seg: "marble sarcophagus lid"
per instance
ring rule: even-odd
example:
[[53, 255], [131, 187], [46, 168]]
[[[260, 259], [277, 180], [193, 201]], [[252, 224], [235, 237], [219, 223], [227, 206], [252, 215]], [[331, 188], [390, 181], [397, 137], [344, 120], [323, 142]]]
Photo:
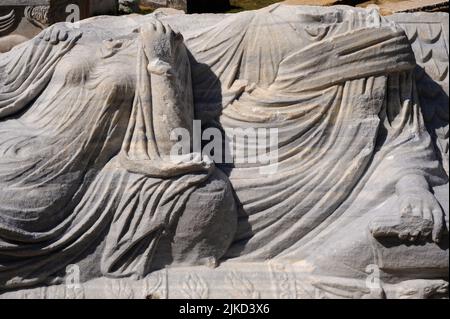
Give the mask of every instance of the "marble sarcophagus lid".
[[448, 13], [398, 13], [384, 17], [378, 10], [346, 6], [320, 7], [277, 4], [264, 9], [233, 14], [185, 14], [177, 12], [94, 17], [75, 24], [55, 23], [36, 37], [0, 55], [0, 298], [111, 298], [182, 299], [447, 298], [449, 294], [449, 60]]

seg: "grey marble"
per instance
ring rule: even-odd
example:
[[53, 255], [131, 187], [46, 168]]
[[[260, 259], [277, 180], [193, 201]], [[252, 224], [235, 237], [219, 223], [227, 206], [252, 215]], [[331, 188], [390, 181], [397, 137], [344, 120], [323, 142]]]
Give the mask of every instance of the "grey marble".
[[[448, 229], [449, 225], [448, 128], [448, 14], [400, 14], [383, 18], [377, 11], [340, 6], [328, 8], [276, 5], [264, 9], [231, 15], [196, 15], [155, 13], [145, 16], [98, 17], [85, 20], [75, 29], [59, 22], [34, 38], [0, 56], [0, 283], [4, 298], [448, 298]], [[277, 135], [253, 154], [249, 135], [274, 129]], [[207, 147], [214, 132], [235, 134], [212, 152]], [[189, 139], [173, 138], [174, 129], [187, 134]], [[196, 148], [203, 134], [203, 148]]]

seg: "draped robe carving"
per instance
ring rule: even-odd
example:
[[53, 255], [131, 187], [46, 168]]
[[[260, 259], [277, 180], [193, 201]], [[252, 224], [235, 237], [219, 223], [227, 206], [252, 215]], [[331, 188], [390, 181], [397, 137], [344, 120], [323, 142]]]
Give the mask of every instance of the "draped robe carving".
[[[371, 221], [398, 215], [396, 187], [403, 176], [422, 175], [431, 187], [444, 185], [449, 181], [434, 150], [421, 113], [414, 76], [415, 60], [408, 40], [401, 28], [374, 13], [361, 10], [331, 9], [322, 14], [306, 8], [304, 14], [293, 13], [288, 6], [274, 6], [264, 10], [219, 18], [207, 27], [198, 29], [183, 22], [185, 18], [162, 20], [183, 33], [189, 59], [192, 82], [184, 80], [183, 111], [192, 113], [188, 120], [196, 118], [209, 125], [224, 128], [278, 128], [279, 136], [277, 171], [269, 176], [260, 175], [261, 164], [221, 165], [215, 170], [210, 160], [197, 158], [187, 164], [165, 164], [151, 149], [157, 148], [158, 140], [151, 136], [152, 104], [146, 104], [157, 91], [148, 80], [140, 26], [153, 21], [154, 17], [136, 17], [110, 32], [102, 27], [102, 20], [86, 20], [79, 33], [69, 32], [69, 38], [54, 46], [37, 38], [0, 57], [1, 84], [0, 95], [0, 242], [0, 280], [3, 285], [14, 287], [38, 283], [55, 273], [59, 267], [85, 256], [92, 242], [104, 242], [101, 252], [101, 272], [108, 276], [146, 275], [152, 269], [153, 257], [163, 233], [182, 214], [190, 196], [215, 172], [225, 172], [234, 190], [236, 203], [231, 204], [228, 195], [226, 210], [233, 220], [236, 205], [240, 206], [238, 225], [218, 257], [228, 261], [305, 260], [315, 265], [321, 274], [327, 273], [330, 262], [337, 270], [329, 275], [355, 277], [368, 262], [378, 263], [386, 248], [379, 245], [372, 235], [378, 231]], [[422, 257], [426, 248], [434, 254], [430, 264], [413, 268], [436, 268], [437, 278], [448, 270], [448, 250], [428, 241], [424, 247], [399, 248], [399, 259], [405, 251]], [[95, 49], [84, 50], [101, 38], [109, 45], [93, 45], [103, 58], [90, 58]], [[363, 238], [361, 247], [358, 240], [340, 238], [351, 229]], [[107, 39], [112, 35], [118, 39], [118, 45]], [[84, 31], [96, 27], [96, 36]], [[382, 264], [391, 269], [389, 260], [384, 258]], [[332, 250], [335, 242], [341, 249]], [[354, 260], [348, 265], [348, 254]], [[246, 147], [232, 144], [231, 148]], [[191, 98], [194, 104], [184, 103]]]

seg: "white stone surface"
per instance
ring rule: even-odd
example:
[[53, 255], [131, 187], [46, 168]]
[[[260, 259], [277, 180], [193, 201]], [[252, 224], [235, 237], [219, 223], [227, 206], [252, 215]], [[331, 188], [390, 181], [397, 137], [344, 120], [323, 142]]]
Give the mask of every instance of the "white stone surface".
[[[195, 298], [317, 298], [321, 297], [370, 298], [430, 297], [448, 295], [448, 32], [448, 14], [401, 15], [385, 18], [374, 12], [342, 6], [328, 8], [276, 5], [261, 10], [233, 15], [159, 15], [91, 18], [83, 21], [78, 30], [59, 23], [0, 57], [0, 284], [6, 293], [2, 297], [112, 297]], [[213, 163], [211, 154], [184, 154], [188, 161], [180, 162], [169, 155], [176, 142], [170, 139], [170, 131], [177, 127], [194, 134], [193, 120], [202, 120], [202, 127], [278, 129], [277, 162], [268, 173], [265, 163]], [[83, 282], [79, 291], [68, 292], [67, 279]], [[226, 147], [248, 152], [248, 145], [235, 141]], [[368, 280], [372, 271], [381, 284], [373, 287]], [[8, 290], [35, 286], [42, 288], [12, 292]], [[79, 278], [65, 272], [75, 268]]]

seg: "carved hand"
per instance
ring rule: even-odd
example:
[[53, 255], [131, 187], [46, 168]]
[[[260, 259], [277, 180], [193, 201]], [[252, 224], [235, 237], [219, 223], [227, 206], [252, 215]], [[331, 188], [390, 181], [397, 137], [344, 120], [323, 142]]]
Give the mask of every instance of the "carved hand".
[[55, 45], [61, 42], [63, 42], [69, 39], [70, 40], [77, 40], [80, 36], [81, 38], [81, 32], [75, 31], [73, 35], [69, 37], [71, 30], [63, 27], [62, 26], [57, 24], [46, 29], [42, 32], [40, 34], [37, 39], [40, 39], [50, 43], [50, 44]]
[[430, 191], [428, 183], [423, 176], [415, 175], [410, 175], [402, 178], [397, 185], [398, 204], [399, 214], [391, 216], [375, 217], [368, 227], [375, 238], [396, 237], [403, 241], [408, 241], [413, 242], [417, 240], [425, 241], [431, 238], [434, 242], [439, 243], [445, 229], [445, 224], [444, 213], [437, 199]]
[[439, 242], [444, 230], [444, 213], [439, 203], [434, 195], [430, 192], [428, 184], [424, 177], [416, 175], [404, 177], [397, 185], [397, 192], [399, 196], [399, 203], [401, 218], [405, 220], [410, 220], [412, 224], [419, 224], [419, 226], [411, 225], [411, 228], [406, 228], [398, 234], [400, 239], [414, 241], [420, 238], [425, 239], [431, 236], [433, 242]]

